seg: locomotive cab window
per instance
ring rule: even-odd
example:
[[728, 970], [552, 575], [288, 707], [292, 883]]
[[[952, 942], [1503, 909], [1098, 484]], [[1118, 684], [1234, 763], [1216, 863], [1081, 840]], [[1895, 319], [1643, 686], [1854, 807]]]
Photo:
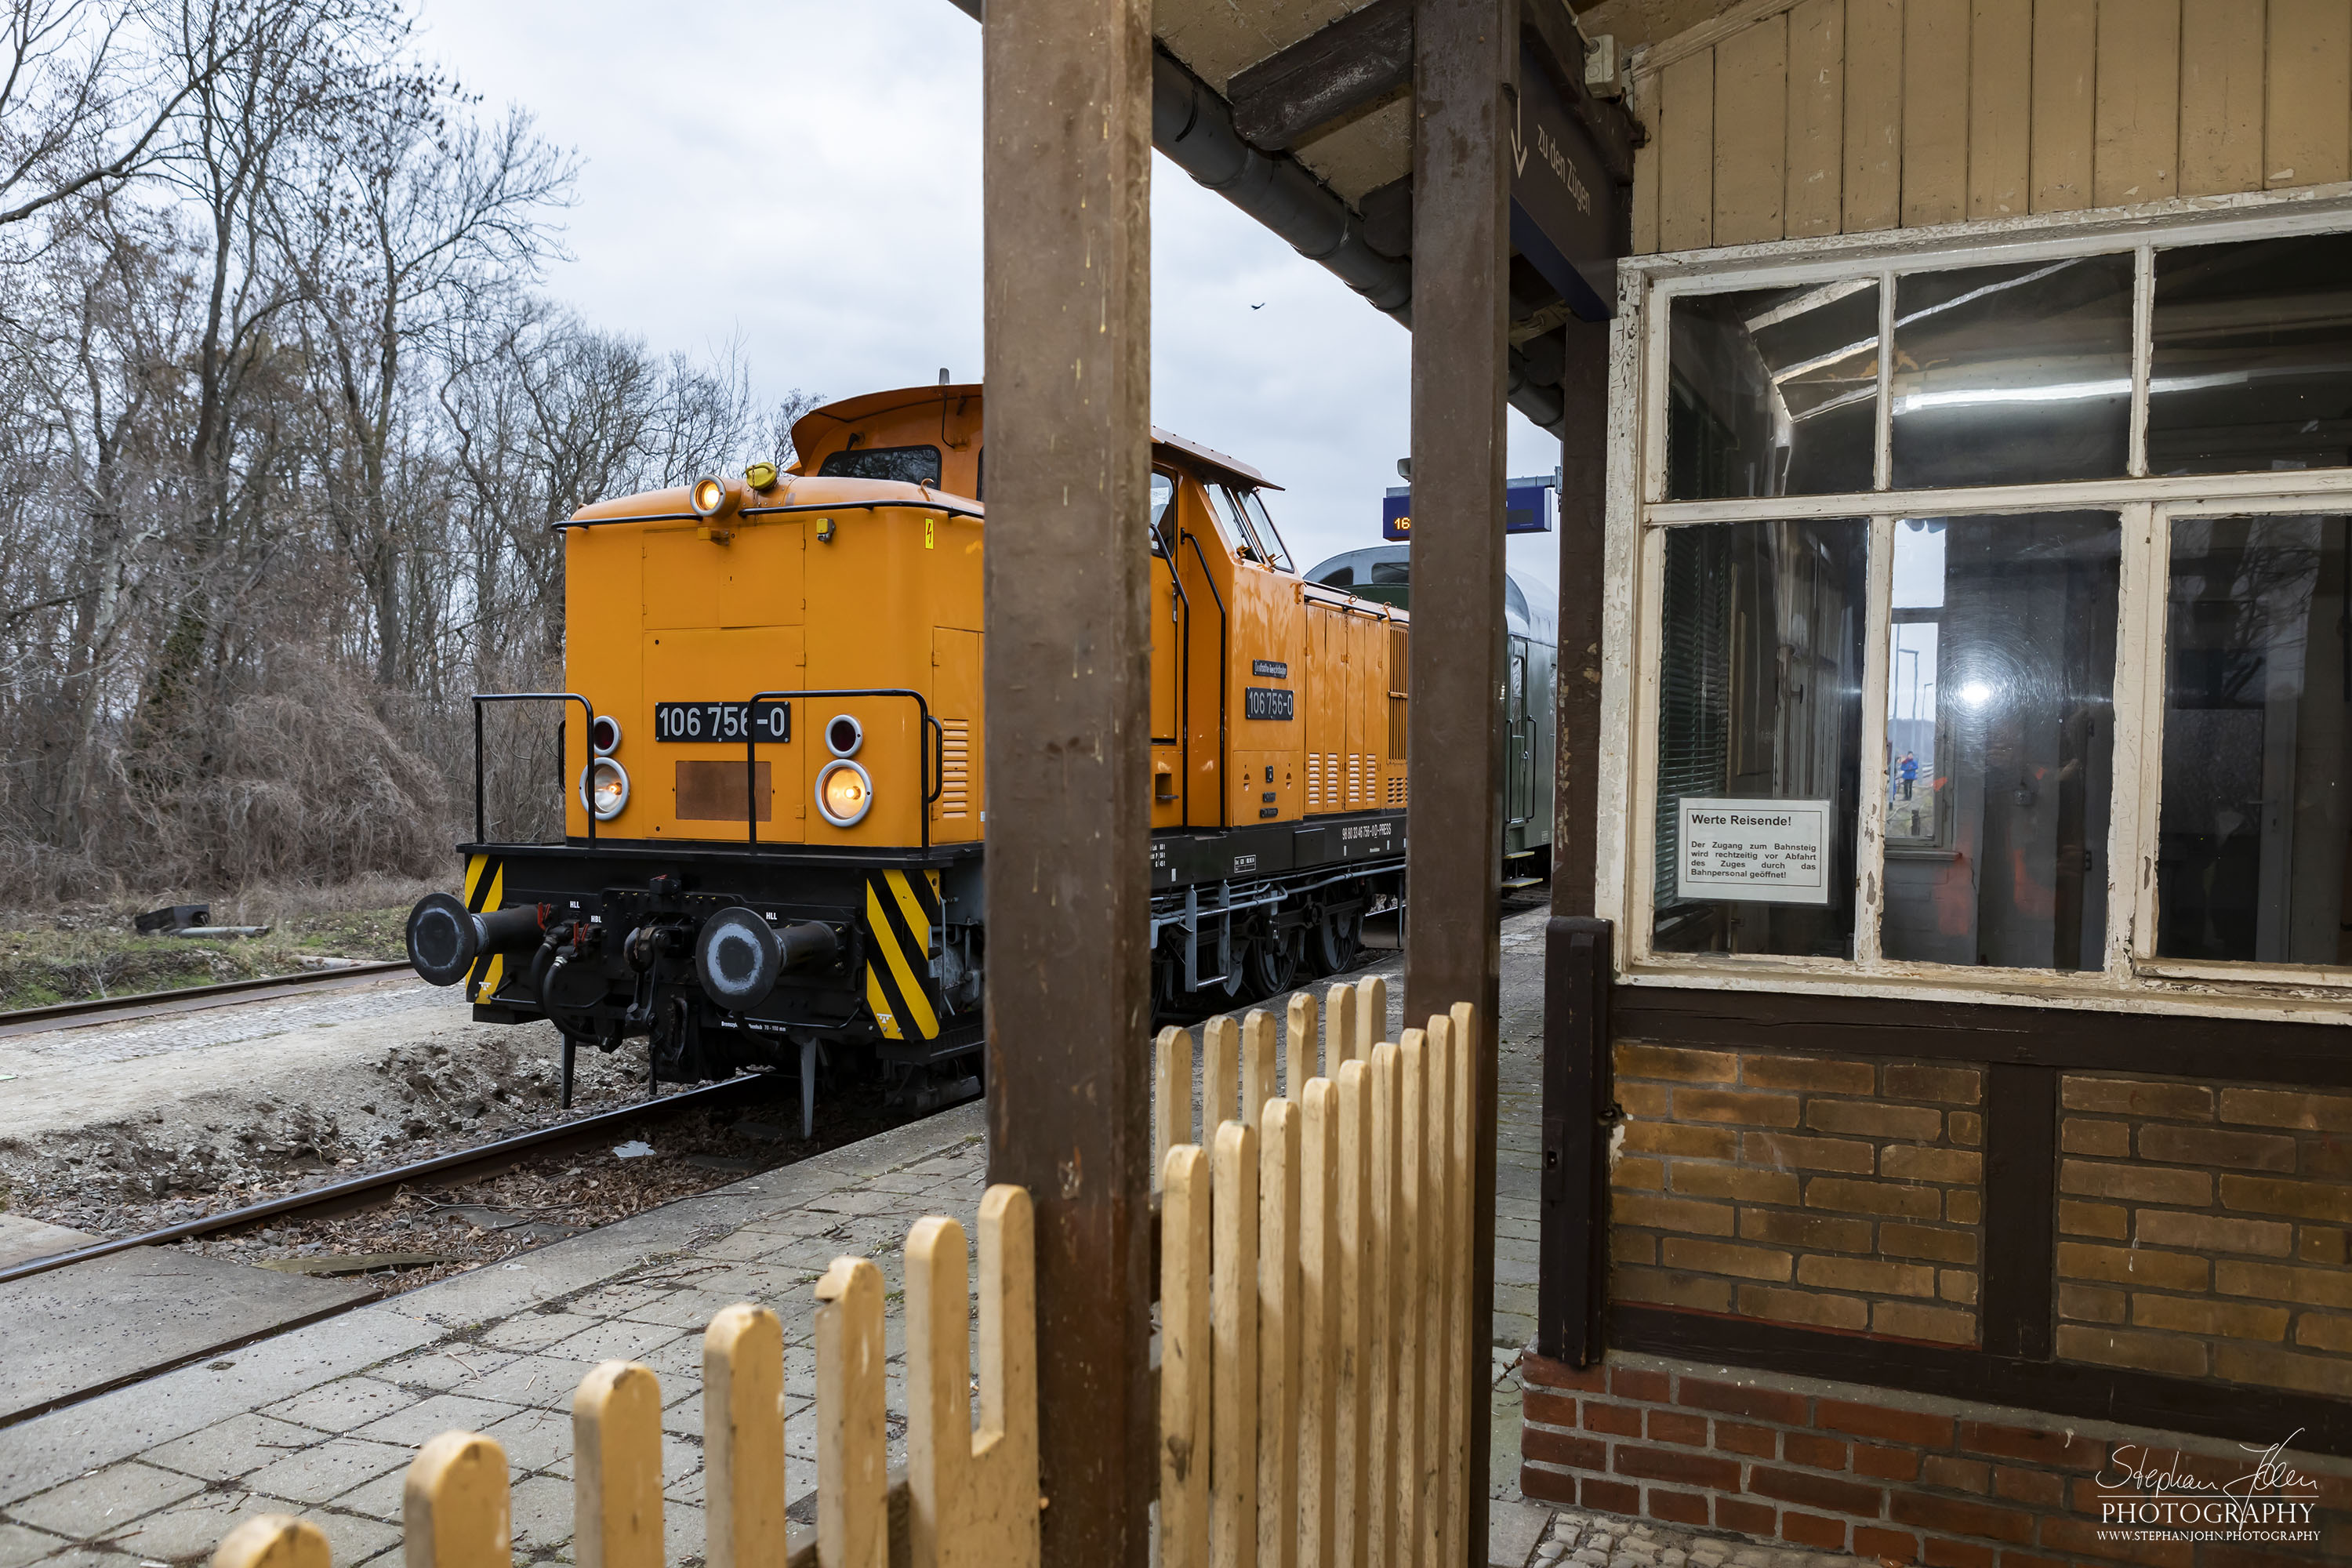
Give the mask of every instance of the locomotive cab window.
[[1151, 552], [1156, 556], [1169, 556], [1173, 526], [1172, 513], [1177, 489], [1177, 482], [1173, 476], [1155, 468], [1150, 477], [1149, 529]]
[[1626, 771], [1608, 806], [1628, 852], [1610, 899], [1635, 974], [1719, 968], [1729, 984], [1769, 984], [1771, 973], [1872, 978], [1893, 989], [2179, 991], [2196, 1005], [2352, 992], [2352, 235], [2341, 213], [2179, 218], [2126, 242], [2054, 228], [1988, 255], [1897, 237], [1839, 262], [1809, 252], [1633, 266], [1636, 331], [1620, 335], [1619, 375], [1637, 395], [1640, 461], [1617, 478], [1622, 560], [1636, 582], [1633, 635], [1615, 647]]
[[818, 469], [821, 477], [887, 480], [938, 488], [940, 483], [942, 468], [941, 453], [937, 446], [923, 445], [889, 447], [855, 447], [827, 454]]

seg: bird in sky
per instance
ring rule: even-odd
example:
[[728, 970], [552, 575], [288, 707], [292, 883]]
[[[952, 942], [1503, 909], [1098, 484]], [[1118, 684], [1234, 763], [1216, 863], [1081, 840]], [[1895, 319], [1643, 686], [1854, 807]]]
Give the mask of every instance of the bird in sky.
[[1260, 302], [1254, 304], [1250, 307], [1253, 310], [1263, 310], [1265, 302]]

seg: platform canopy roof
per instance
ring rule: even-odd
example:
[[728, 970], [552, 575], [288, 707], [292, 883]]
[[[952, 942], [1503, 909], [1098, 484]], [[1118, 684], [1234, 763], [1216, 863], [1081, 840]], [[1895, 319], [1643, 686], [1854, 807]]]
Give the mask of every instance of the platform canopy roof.
[[[1413, 0], [1156, 0], [1153, 142], [1169, 158], [1357, 289], [1370, 304], [1411, 324]], [[1615, 99], [1611, 71], [1588, 85], [1587, 44], [1565, 0], [1521, 0], [1521, 42], [1514, 141], [1511, 280], [1511, 403], [1540, 426], [1559, 429], [1562, 353], [1558, 331], [1570, 315], [1599, 320], [1614, 310], [1614, 258], [1628, 250], [1630, 189], [1638, 130]], [[951, 0], [969, 15], [981, 16], [984, 0]]]

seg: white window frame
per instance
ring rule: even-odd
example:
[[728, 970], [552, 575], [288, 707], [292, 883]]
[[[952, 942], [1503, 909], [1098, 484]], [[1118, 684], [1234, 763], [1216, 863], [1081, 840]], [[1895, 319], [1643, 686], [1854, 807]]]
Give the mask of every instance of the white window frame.
[[[2352, 468], [2147, 478], [2145, 449], [2154, 251], [2174, 246], [2352, 230], [2352, 186], [2306, 191], [2179, 200], [2092, 217], [2071, 214], [1628, 258], [1620, 265], [1619, 314], [1612, 325], [1596, 911], [1612, 922], [1621, 983], [1773, 990], [2319, 1020], [2352, 1026], [2352, 968], [2157, 959], [2155, 855], [2171, 519], [2258, 512], [2352, 513]], [[2103, 969], [2071, 973], [1888, 961], [1880, 940], [1885, 849], [1885, 737], [1894, 526], [1897, 518], [2039, 512], [2056, 509], [2116, 510], [2123, 533], [2114, 695], [2116, 718]], [[2130, 446], [2123, 479], [1899, 491], [1890, 490], [1891, 356], [1881, 353], [1874, 489], [1866, 493], [1679, 501], [1665, 499], [1670, 306], [1676, 296], [1877, 279], [1883, 343], [1891, 339], [1895, 274], [2130, 251], [2136, 255]], [[1661, 589], [1665, 531], [1678, 525], [1811, 518], [1866, 518], [1869, 545], [1854, 957], [1659, 952], [1653, 947]]]

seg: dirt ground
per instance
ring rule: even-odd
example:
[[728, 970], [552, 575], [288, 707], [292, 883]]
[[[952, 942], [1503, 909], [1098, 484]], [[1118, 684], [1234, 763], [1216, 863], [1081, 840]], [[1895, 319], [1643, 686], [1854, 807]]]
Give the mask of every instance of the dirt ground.
[[[404, 1165], [560, 1121], [560, 1044], [551, 1026], [475, 1024], [461, 996], [404, 975], [325, 988], [320, 994], [0, 1038], [0, 1210], [103, 1237], [129, 1235], [371, 1171]], [[508, 1173], [459, 1186], [422, 1182], [391, 1207], [323, 1220], [283, 1222], [203, 1243], [198, 1249], [254, 1262], [368, 1254], [430, 1254], [412, 1266], [419, 1280], [474, 1265], [878, 1131], [908, 1116], [885, 1108], [878, 1089], [821, 1075], [818, 1138], [800, 1140], [797, 1086], [780, 1075], [772, 1102], [635, 1127], [593, 1148], [541, 1156]], [[572, 1117], [646, 1100], [643, 1046], [581, 1051]], [[652, 1153], [623, 1159], [612, 1149], [648, 1142]]]

